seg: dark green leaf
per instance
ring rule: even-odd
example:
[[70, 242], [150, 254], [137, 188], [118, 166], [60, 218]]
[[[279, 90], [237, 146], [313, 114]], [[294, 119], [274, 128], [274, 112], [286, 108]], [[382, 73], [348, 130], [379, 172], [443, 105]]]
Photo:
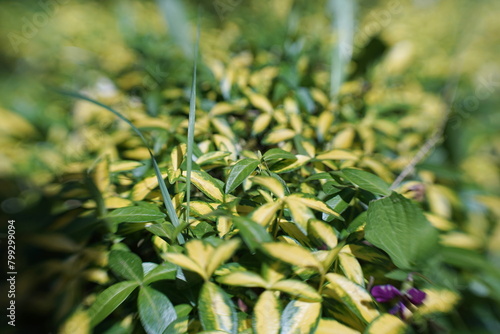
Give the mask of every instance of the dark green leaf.
[[380, 195], [389, 196], [391, 193], [389, 186], [386, 182], [377, 176], [371, 173], [361, 170], [352, 168], [342, 169], [343, 176], [349, 181], [360, 188], [366, 190], [375, 194]]
[[131, 252], [112, 250], [109, 255], [109, 266], [116, 274], [125, 279], [141, 282], [143, 278], [143, 273], [142, 262], [140, 258], [135, 254]]
[[134, 223], [145, 222], [149, 222], [164, 218], [165, 218], [165, 214], [157, 209], [153, 209], [139, 206], [133, 206], [131, 207], [125, 207], [116, 209], [111, 212], [104, 217], [112, 224], [118, 224], [124, 222]]
[[140, 283], [137, 282], [126, 281], [115, 284], [111, 286], [105, 290], [98, 296], [96, 300], [89, 309], [88, 312], [90, 319], [90, 323], [91, 327], [95, 327], [98, 324], [116, 309], [132, 292]]
[[175, 279], [177, 270], [177, 266], [173, 264], [166, 262], [160, 265], [159, 265], [149, 272], [148, 272], [144, 278], [144, 284], [148, 284], [161, 280], [171, 280]]
[[393, 193], [390, 197], [383, 198], [370, 203], [367, 216], [367, 221], [365, 229], [365, 237], [369, 242], [387, 252], [396, 266], [402, 269], [417, 269], [420, 261], [431, 255], [435, 251], [438, 244], [438, 232], [427, 220], [420, 209], [410, 200], [397, 193]]
[[169, 324], [174, 321], [177, 317], [174, 307], [167, 296], [152, 288], [143, 286], [139, 291], [138, 304], [138, 309], [141, 322], [145, 330], [149, 334], [162, 334]]
[[251, 220], [245, 217], [235, 217], [234, 220], [236, 227], [240, 230], [240, 234], [246, 244], [250, 249], [253, 252], [263, 244], [263, 243], [272, 241], [272, 238], [266, 230], [266, 228]]
[[226, 183], [225, 190], [226, 193], [230, 193], [244, 181], [257, 167], [260, 163], [260, 161], [255, 159], [242, 159], [235, 164], [231, 169]]

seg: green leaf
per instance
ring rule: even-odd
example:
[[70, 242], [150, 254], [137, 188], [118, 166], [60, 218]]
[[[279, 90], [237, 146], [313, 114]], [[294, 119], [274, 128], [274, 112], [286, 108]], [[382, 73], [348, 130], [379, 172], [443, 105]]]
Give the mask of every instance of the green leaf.
[[177, 266], [173, 264], [166, 262], [160, 265], [159, 265], [145, 275], [144, 280], [143, 279], [144, 284], [148, 284], [161, 280], [171, 280], [175, 279], [177, 270]]
[[370, 203], [367, 215], [367, 221], [365, 229], [365, 237], [369, 242], [388, 253], [395, 265], [402, 269], [417, 269], [420, 261], [425, 260], [427, 257], [432, 255], [438, 245], [438, 232], [427, 220], [420, 209], [412, 201], [397, 193], [393, 193], [390, 197], [383, 198]]
[[310, 334], [314, 333], [319, 322], [321, 314], [321, 303], [313, 303], [296, 300], [292, 300], [284, 309], [281, 320], [281, 329], [280, 334]]
[[201, 290], [198, 303], [199, 312], [199, 316], [203, 329], [207, 331], [212, 330], [221, 330], [233, 334], [237, 334], [238, 330], [238, 322], [236, 310], [229, 296], [217, 285], [211, 282], [205, 282]]
[[118, 224], [124, 222], [134, 223], [145, 222], [149, 222], [165, 218], [165, 214], [158, 210], [137, 206], [132, 206], [130, 207], [125, 207], [116, 209], [111, 212], [104, 217], [112, 224]]
[[245, 217], [234, 217], [234, 221], [237, 227], [242, 238], [246, 244], [250, 249], [252, 253], [264, 243], [272, 241], [272, 238], [266, 230], [266, 228], [255, 222]]
[[269, 150], [263, 155], [263, 159], [266, 161], [270, 161], [282, 159], [292, 160], [296, 160], [297, 159], [294, 154], [291, 153], [278, 148], [274, 148]]
[[250, 159], [242, 159], [235, 164], [231, 169], [226, 183], [225, 190], [226, 194], [231, 192], [243, 182], [257, 167], [260, 163], [260, 160]]
[[142, 286], [139, 292], [138, 301], [138, 309], [141, 322], [147, 334], [162, 334], [169, 324], [178, 318], [174, 307], [167, 296], [156, 290], [146, 286]]
[[389, 196], [391, 193], [389, 186], [386, 182], [377, 176], [371, 173], [361, 170], [352, 168], [342, 169], [342, 175], [349, 181], [360, 188], [366, 190], [375, 194], [380, 195]]
[[143, 273], [142, 262], [140, 258], [135, 253], [124, 251], [114, 250], [109, 253], [109, 266], [116, 274], [125, 279], [134, 281], [141, 282], [143, 278]]
[[126, 281], [115, 284], [111, 286], [105, 290], [98, 296], [96, 300], [89, 309], [88, 312], [90, 319], [90, 323], [91, 327], [94, 327], [107, 317], [110, 314], [126, 299], [139, 284], [138, 282]]

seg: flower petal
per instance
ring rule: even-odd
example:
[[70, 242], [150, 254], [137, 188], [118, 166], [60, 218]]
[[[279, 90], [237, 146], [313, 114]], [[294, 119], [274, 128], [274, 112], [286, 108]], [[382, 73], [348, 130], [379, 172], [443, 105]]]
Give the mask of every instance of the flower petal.
[[373, 287], [371, 291], [372, 296], [374, 297], [377, 302], [387, 302], [391, 300], [396, 297], [401, 296], [401, 294], [399, 290], [395, 287], [392, 285], [388, 284], [386, 285], [378, 285]]
[[408, 318], [412, 315], [412, 312], [408, 309], [404, 303], [400, 301], [392, 308], [389, 311], [390, 314], [398, 316], [403, 320], [407, 319]]
[[415, 288], [412, 288], [405, 292], [405, 294], [406, 296], [411, 303], [417, 306], [422, 304], [426, 296], [426, 293], [422, 291]]

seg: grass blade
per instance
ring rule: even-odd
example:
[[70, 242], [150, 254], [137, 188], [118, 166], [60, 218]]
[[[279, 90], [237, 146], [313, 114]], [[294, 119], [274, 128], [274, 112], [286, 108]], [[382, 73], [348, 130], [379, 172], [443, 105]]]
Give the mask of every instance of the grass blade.
[[[168, 190], [162, 176], [161, 172], [152, 152], [149, 147], [147, 142], [145, 138], [139, 129], [132, 124], [127, 118], [117, 111], [110, 107], [93, 99], [79, 93], [69, 91], [65, 91], [59, 90], [59, 93], [71, 97], [83, 100], [92, 103], [101, 107], [113, 113], [119, 118], [128, 124], [141, 139], [149, 152], [156, 176], [157, 177], [164, 202], [165, 207], [170, 218], [172, 222], [176, 227], [180, 225], [179, 219], [177, 215]], [[185, 241], [183, 236], [180, 233], [177, 237], [180, 244], [183, 244]]]
[[197, 67], [198, 49], [199, 45], [200, 31], [200, 17], [198, 16], [197, 38], [196, 40], [194, 52], [193, 69], [192, 82], [190, 98], [190, 106], [188, 124], [188, 130], [186, 159], [186, 222], [189, 222], [190, 209], [191, 183], [192, 159], [193, 154], [194, 138], [194, 133], [196, 106], [196, 89]]
[[169, 31], [174, 39], [174, 40], [182, 50], [182, 51], [189, 60], [192, 55], [192, 39], [190, 32], [186, 11], [183, 1], [175, 0], [157, 0], [158, 6], [168, 25]]
[[343, 82], [345, 80], [346, 68], [352, 56], [355, 22], [355, 1], [351, 0], [330, 0], [328, 4], [329, 8], [333, 15], [333, 28], [337, 33], [337, 42], [332, 51], [331, 80], [331, 85], [330, 96], [333, 97], [338, 93]]

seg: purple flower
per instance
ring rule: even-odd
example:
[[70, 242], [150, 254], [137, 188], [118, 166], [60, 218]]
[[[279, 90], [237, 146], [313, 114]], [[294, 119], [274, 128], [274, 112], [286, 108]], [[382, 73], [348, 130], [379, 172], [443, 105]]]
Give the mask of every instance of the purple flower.
[[385, 285], [378, 285], [373, 287], [371, 291], [372, 296], [374, 297], [377, 302], [387, 302], [393, 299], [393, 298], [401, 296], [401, 294], [399, 290], [395, 287], [389, 284]]
[[394, 307], [389, 310], [389, 312], [390, 314], [399, 316], [400, 318], [404, 320], [411, 316], [411, 312], [402, 301], [399, 301]]
[[389, 310], [389, 314], [397, 315], [403, 320], [407, 318], [411, 315], [410, 307], [422, 305], [427, 293], [415, 288], [410, 288], [410, 289], [401, 291], [392, 285], [388, 284], [386, 285], [380, 285], [374, 286], [371, 290], [372, 295], [377, 302], [384, 303], [394, 301], [397, 303]]
[[423, 302], [426, 296], [426, 293], [422, 291], [415, 288], [410, 288], [409, 290], [405, 292], [405, 295], [411, 303], [417, 306], [421, 305]]

